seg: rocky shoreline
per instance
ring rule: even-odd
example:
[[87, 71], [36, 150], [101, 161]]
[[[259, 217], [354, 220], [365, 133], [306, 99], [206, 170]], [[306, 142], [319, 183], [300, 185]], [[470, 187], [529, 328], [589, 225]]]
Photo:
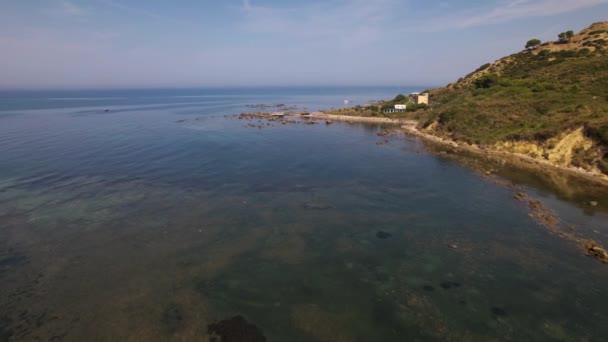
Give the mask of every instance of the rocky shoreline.
[[[467, 144], [444, 138], [428, 133], [422, 131], [417, 128], [418, 122], [414, 120], [379, 117], [339, 115], [320, 112], [307, 113], [293, 112], [288, 112], [281, 115], [315, 120], [325, 120], [328, 124], [334, 121], [348, 122], [353, 123], [367, 123], [390, 124], [399, 125], [401, 130], [406, 133], [418, 137], [427, 142], [449, 147], [457, 150], [461, 150], [487, 156], [505, 158], [514, 163], [524, 167], [533, 167], [538, 168], [547, 167], [564, 172], [595, 182], [604, 186], [608, 186], [608, 176], [596, 172], [592, 172], [578, 167], [557, 165], [549, 161], [514, 152], [502, 151], [490, 148]], [[248, 116], [254, 116], [258, 118], [273, 117], [273, 113], [244, 113]]]
[[[608, 176], [598, 173], [589, 171], [578, 167], [557, 165], [549, 161], [517, 153], [497, 150], [458, 142], [453, 140], [447, 139], [421, 131], [417, 127], [418, 122], [414, 120], [400, 119], [395, 119], [379, 117], [352, 116], [328, 114], [319, 112], [310, 114], [309, 117], [317, 119], [341, 121], [347, 122], [382, 123], [399, 124], [401, 129], [406, 133], [416, 136], [428, 142], [442, 145], [457, 149], [484, 155], [499, 156], [510, 160], [521, 165], [541, 167], [550, 167], [565, 172], [608, 186]], [[290, 114], [299, 116], [301, 114]]]
[[509, 159], [511, 161], [524, 166], [548, 167], [572, 174], [608, 187], [608, 177], [604, 175], [586, 170], [579, 167], [557, 165], [549, 161], [522, 154], [497, 150], [489, 148], [485, 148], [475, 145], [471, 145], [464, 143], [459, 143], [455, 141], [443, 138], [427, 133], [420, 131], [416, 126], [416, 122], [412, 121], [400, 126], [405, 132], [418, 137], [426, 141], [451, 147], [455, 149], [464, 150], [478, 154], [489, 156], [496, 156]]
[[337, 121], [352, 122], [377, 123], [387, 123], [407, 125], [411, 124], [415, 125], [416, 121], [400, 119], [395, 119], [380, 117], [353, 116], [328, 114], [320, 112], [308, 114], [308, 117], [316, 119], [333, 120]]
[[304, 119], [303, 123], [313, 124], [319, 121], [324, 121], [328, 124], [337, 121], [351, 123], [369, 123], [398, 125], [400, 131], [410, 135], [415, 136], [427, 142], [451, 148], [457, 151], [465, 151], [489, 157], [502, 158], [522, 167], [539, 169], [548, 167], [549, 168], [591, 181], [603, 186], [608, 186], [608, 176], [597, 172], [593, 172], [579, 167], [558, 165], [550, 161], [529, 156], [524, 154], [500, 150], [488, 147], [465, 143], [443, 138], [417, 129], [418, 122], [414, 120], [380, 117], [356, 116], [329, 114], [321, 112], [273, 112], [269, 113], [265, 112], [255, 112], [253, 113], [244, 113], [235, 116], [240, 118], [257, 119], [267, 119], [271, 121], [277, 121], [283, 124], [292, 123], [301, 123], [296, 119]]

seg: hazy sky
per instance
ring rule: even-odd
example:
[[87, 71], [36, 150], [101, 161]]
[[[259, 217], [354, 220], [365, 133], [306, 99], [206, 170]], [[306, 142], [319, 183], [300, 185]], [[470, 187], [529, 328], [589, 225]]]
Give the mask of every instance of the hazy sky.
[[608, 20], [608, 0], [466, 0], [461, 1], [431, 0], [82, 0], [0, 0], [0, 88], [74, 88], [299, 85], [441, 85], [455, 80], [481, 65], [522, 49], [528, 39], [554, 40], [559, 32], [571, 29], [578, 31], [597, 21]]

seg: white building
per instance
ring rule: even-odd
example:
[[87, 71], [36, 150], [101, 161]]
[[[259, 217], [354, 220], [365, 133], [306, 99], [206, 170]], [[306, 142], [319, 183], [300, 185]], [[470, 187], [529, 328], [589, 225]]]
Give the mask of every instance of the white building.
[[390, 113], [403, 112], [405, 111], [407, 106], [404, 104], [398, 104], [393, 107], [395, 108], [388, 108], [383, 110], [384, 113]]

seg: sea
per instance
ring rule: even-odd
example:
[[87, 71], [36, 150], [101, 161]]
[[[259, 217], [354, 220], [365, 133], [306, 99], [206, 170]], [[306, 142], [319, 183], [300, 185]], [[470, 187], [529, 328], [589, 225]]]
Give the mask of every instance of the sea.
[[525, 168], [508, 162], [450, 151], [402, 133], [382, 134], [391, 125], [297, 120], [287, 123], [238, 116], [245, 112], [282, 110], [312, 111], [356, 105], [418, 91], [427, 87], [280, 87], [264, 88], [12, 91], [0, 91], [0, 341], [566, 341], [605, 341], [608, 331], [608, 266], [587, 255], [580, 241], [589, 240], [608, 246], [608, 191], [601, 186], [557, 171]]

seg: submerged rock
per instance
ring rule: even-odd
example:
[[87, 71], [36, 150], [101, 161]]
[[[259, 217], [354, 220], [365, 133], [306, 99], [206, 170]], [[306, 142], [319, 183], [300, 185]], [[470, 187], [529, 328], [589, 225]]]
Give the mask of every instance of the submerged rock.
[[208, 334], [211, 335], [210, 341], [215, 342], [265, 342], [266, 339], [261, 330], [255, 325], [246, 321], [247, 320], [243, 317], [239, 315], [234, 317], [214, 323], [208, 325]]
[[452, 281], [445, 281], [441, 283], [440, 284], [440, 285], [442, 288], [448, 290], [446, 289], [457, 288], [461, 286], [461, 284], [460, 283]]
[[389, 233], [381, 230], [376, 233], [376, 237], [380, 239], [386, 239], [392, 237], [392, 234]]
[[492, 314], [496, 316], [502, 317], [507, 316], [507, 313], [505, 309], [498, 307], [492, 307], [491, 310]]
[[422, 289], [428, 292], [432, 292], [436, 289], [432, 286], [430, 285], [425, 285], [421, 288], [424, 288]]

